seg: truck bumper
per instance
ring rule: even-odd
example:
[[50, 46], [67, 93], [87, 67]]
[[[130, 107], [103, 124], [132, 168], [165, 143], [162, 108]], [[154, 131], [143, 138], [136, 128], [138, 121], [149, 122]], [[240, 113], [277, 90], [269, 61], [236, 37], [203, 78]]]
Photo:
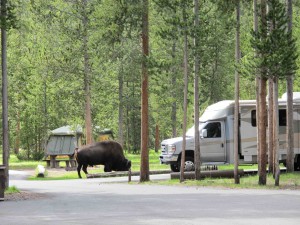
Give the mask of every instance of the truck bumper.
[[163, 164], [169, 164], [173, 162], [176, 162], [178, 158], [178, 155], [160, 155], [160, 163]]

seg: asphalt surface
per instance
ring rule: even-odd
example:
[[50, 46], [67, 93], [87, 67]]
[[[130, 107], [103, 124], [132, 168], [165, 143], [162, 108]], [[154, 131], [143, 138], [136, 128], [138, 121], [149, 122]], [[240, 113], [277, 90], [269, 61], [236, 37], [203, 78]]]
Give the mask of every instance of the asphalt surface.
[[[0, 202], [0, 225], [30, 225], [53, 224], [57, 225], [66, 224], [97, 224], [112, 225], [116, 224], [143, 225], [158, 224], [162, 225], [207, 224], [237, 224], [246, 225], [250, 224], [279, 225], [300, 224], [300, 191], [290, 190], [245, 190], [195, 187], [167, 186], [127, 183], [127, 177], [65, 180], [59, 181], [32, 181], [24, 180], [27, 175], [21, 172], [10, 171], [10, 186], [15, 185], [21, 190], [42, 194], [45, 197], [29, 200]], [[149, 179], [169, 179], [171, 175], [152, 175]], [[131, 179], [138, 180], [138, 176]]]

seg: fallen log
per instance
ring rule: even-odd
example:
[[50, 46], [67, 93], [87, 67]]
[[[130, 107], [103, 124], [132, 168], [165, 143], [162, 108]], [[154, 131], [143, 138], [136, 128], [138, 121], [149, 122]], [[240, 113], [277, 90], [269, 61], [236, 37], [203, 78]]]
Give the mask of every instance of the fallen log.
[[[118, 172], [108, 172], [93, 174], [87, 174], [86, 177], [89, 178], [100, 178], [113, 177], [117, 177], [128, 176], [129, 174], [129, 172], [127, 171], [120, 171]], [[168, 174], [172, 171], [168, 170], [158, 170], [154, 171], [149, 171], [150, 176], [151, 175], [156, 174]], [[131, 171], [130, 174], [130, 176], [139, 176], [140, 174], [140, 172], [138, 171]]]

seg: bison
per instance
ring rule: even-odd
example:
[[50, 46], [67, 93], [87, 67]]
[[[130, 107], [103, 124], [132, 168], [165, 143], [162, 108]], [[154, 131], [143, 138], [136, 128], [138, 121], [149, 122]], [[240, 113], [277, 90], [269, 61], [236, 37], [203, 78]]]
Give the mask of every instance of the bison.
[[82, 178], [80, 173], [81, 167], [85, 174], [88, 174], [87, 170], [87, 166], [104, 165], [104, 172], [119, 171], [128, 171], [131, 167], [131, 161], [125, 158], [122, 147], [118, 142], [112, 141], [103, 141], [101, 142], [97, 142], [90, 145], [84, 146], [80, 149], [75, 151], [75, 157], [78, 165], [77, 170], [79, 178]]

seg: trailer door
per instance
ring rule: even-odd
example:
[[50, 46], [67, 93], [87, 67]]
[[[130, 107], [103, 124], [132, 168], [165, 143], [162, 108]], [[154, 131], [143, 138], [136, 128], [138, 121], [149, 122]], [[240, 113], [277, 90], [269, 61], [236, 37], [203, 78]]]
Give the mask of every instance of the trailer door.
[[201, 158], [202, 162], [225, 162], [226, 158], [225, 139], [225, 125], [224, 121], [212, 121], [207, 123], [207, 125], [202, 129], [206, 129], [207, 133], [206, 137], [201, 137]]

